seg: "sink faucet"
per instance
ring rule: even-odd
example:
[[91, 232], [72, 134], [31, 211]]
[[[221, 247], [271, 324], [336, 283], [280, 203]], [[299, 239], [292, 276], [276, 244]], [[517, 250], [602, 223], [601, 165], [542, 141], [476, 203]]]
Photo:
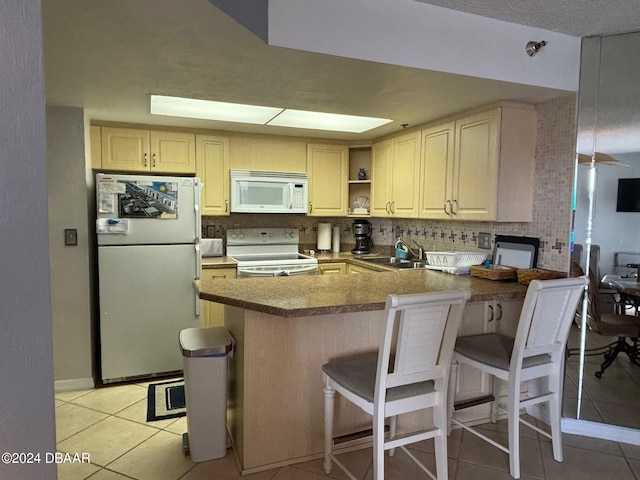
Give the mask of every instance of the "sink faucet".
[[423, 260], [424, 256], [424, 249], [422, 245], [421, 245], [416, 241], [412, 239], [412, 241], [418, 248], [418, 260]]

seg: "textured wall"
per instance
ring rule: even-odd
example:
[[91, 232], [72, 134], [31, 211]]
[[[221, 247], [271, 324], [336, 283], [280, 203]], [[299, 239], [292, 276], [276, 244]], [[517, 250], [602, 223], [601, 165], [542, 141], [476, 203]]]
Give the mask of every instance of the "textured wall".
[[[55, 452], [55, 433], [52, 358], [52, 347], [46, 178], [45, 99], [43, 67], [40, 0], [0, 0], [0, 134], [0, 270], [1, 274], [0, 287], [0, 452], [40, 452], [44, 460], [45, 452]], [[38, 480], [56, 479], [56, 465], [44, 462], [37, 464], [0, 464], [0, 479]]]
[[[85, 186], [85, 155], [84, 114], [82, 108], [62, 107], [48, 107], [47, 112], [47, 146], [49, 229], [51, 263], [51, 297], [53, 319], [54, 367], [56, 389], [83, 388], [93, 388], [90, 288], [91, 284], [89, 259], [93, 252], [90, 248], [87, 196]], [[77, 229], [78, 246], [64, 246], [64, 231], [67, 227]]]
[[[536, 105], [538, 124], [534, 179], [535, 180], [533, 222], [523, 223], [466, 222], [396, 219], [368, 218], [373, 225], [374, 243], [378, 246], [392, 246], [398, 236], [417, 241], [428, 250], [477, 250], [477, 233], [488, 232], [493, 240], [496, 234], [540, 237], [542, 244], [538, 262], [539, 267], [565, 271], [568, 269], [572, 185], [574, 168], [576, 128], [575, 119], [576, 100], [573, 94]], [[205, 217], [202, 225], [215, 227], [215, 236], [223, 237], [227, 228], [280, 226], [298, 228], [301, 235], [301, 244], [313, 246], [316, 241], [317, 223], [327, 221], [341, 226], [343, 250], [353, 247], [352, 218], [316, 218], [299, 215], [235, 215], [227, 217]]]

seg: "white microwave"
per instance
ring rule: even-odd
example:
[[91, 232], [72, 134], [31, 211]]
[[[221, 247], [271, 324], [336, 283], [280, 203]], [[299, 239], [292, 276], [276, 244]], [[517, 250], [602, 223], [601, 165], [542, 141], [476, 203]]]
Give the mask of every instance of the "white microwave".
[[230, 173], [231, 187], [231, 212], [238, 213], [306, 213], [308, 201], [308, 177], [306, 173], [294, 172], [261, 171], [247, 170], [238, 170], [232, 169]]

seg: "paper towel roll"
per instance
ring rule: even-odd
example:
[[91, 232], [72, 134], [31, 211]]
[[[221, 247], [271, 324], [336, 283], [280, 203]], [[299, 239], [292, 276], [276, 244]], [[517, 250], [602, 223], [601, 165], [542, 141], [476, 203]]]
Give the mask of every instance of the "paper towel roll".
[[332, 245], [332, 251], [336, 253], [340, 252], [340, 227], [338, 226], [334, 226], [333, 228]]
[[318, 251], [331, 251], [331, 233], [332, 225], [329, 223], [319, 223], [318, 226], [317, 243], [317, 247]]

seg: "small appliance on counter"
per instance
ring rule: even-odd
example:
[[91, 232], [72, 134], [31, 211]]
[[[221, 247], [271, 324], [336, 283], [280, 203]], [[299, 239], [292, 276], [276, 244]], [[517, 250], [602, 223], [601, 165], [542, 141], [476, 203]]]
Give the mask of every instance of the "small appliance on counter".
[[355, 239], [355, 246], [350, 252], [354, 254], [365, 254], [370, 253], [373, 246], [372, 233], [372, 226], [367, 220], [357, 219], [353, 223], [353, 227]]
[[201, 241], [201, 253], [202, 257], [216, 257], [223, 256], [223, 240], [220, 238], [202, 238]]

